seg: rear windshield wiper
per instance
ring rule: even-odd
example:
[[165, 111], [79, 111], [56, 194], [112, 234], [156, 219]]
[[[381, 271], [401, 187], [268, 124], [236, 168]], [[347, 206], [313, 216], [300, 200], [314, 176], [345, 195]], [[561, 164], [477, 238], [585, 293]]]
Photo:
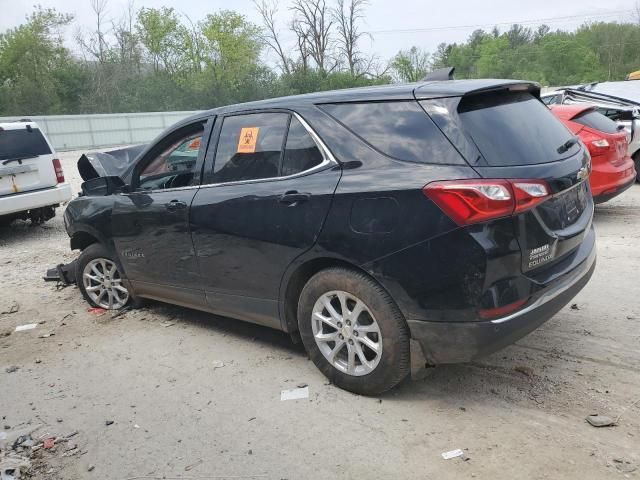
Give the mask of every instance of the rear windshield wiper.
[[22, 160], [24, 160], [38, 157], [38, 155], [28, 155], [30, 156], [26, 156], [13, 158], [3, 160], [1, 164], [6, 165], [12, 162], [19, 162], [21, 165]]
[[557, 152], [560, 154], [566, 153], [568, 150], [579, 142], [579, 137], [575, 136], [573, 136], [563, 144], [559, 147], [557, 148]]

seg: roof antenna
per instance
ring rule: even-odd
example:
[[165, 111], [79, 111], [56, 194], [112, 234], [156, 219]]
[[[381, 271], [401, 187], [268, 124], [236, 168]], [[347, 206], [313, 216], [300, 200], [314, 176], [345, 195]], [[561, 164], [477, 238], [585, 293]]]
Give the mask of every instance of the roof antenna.
[[454, 80], [455, 67], [445, 67], [431, 72], [426, 75], [421, 81], [441, 81]]

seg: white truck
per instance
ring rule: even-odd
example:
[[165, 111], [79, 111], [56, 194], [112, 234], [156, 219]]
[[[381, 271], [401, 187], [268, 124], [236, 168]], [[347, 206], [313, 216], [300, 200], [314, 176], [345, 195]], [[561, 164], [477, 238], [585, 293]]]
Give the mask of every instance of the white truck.
[[17, 122], [0, 123], [0, 224], [7, 224], [17, 219], [30, 220], [34, 223], [41, 223], [55, 217], [55, 207], [70, 200], [72, 195], [70, 184], [66, 182], [60, 161], [57, 157], [53, 147], [35, 122], [26, 120]]

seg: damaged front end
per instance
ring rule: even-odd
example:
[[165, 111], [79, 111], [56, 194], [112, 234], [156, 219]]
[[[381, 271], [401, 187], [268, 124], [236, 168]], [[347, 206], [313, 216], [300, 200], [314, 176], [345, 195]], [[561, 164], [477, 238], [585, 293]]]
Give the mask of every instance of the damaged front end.
[[77, 164], [79, 173], [83, 180], [87, 181], [95, 178], [115, 176], [120, 177], [125, 180], [139, 155], [144, 151], [147, 145], [143, 144], [105, 152], [98, 152], [82, 155]]

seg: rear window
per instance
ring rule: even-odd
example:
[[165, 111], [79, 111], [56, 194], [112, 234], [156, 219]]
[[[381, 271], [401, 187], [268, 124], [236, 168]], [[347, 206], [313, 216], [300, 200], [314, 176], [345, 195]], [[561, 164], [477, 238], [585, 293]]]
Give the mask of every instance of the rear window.
[[401, 160], [423, 163], [459, 164], [463, 162], [446, 138], [416, 101], [395, 101], [393, 102], [380, 102], [329, 104], [322, 105], [321, 108], [378, 151], [390, 157]]
[[575, 144], [566, 152], [560, 154], [557, 150], [573, 136], [544, 104], [528, 92], [495, 93], [478, 95], [463, 98], [458, 108], [458, 112], [463, 129], [476, 145], [489, 166], [510, 166], [539, 164], [556, 161], [574, 155], [579, 148], [579, 144]]
[[38, 128], [33, 128], [29, 130], [25, 129], [9, 130], [0, 129], [0, 160], [28, 158], [52, 153], [44, 137]]
[[572, 121], [593, 129], [606, 133], [611, 134], [618, 132], [617, 124], [612, 120], [597, 111], [589, 110], [573, 118]]

